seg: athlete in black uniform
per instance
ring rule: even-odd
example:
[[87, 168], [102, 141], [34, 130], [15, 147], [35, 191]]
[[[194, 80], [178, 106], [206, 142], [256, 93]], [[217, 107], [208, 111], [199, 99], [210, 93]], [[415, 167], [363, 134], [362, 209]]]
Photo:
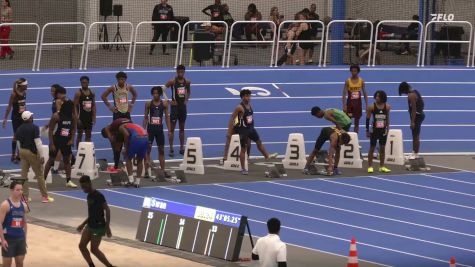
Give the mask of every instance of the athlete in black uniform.
[[184, 155], [185, 145], [185, 123], [187, 115], [187, 104], [189, 100], [191, 94], [191, 90], [190, 88], [191, 82], [184, 77], [185, 73], [185, 66], [179, 65], [177, 68], [177, 74], [176, 78], [167, 82], [166, 88], [171, 88], [172, 94], [171, 104], [170, 121], [171, 123], [169, 129], [169, 141], [170, 149], [169, 156], [174, 158], [173, 140], [174, 142], [174, 133], [177, 121], [179, 121], [180, 154]]
[[[51, 94], [53, 98], [52, 103], [52, 115], [58, 113], [60, 109], [63, 102], [67, 100], [66, 93], [66, 89], [60, 85], [58, 84], [55, 84], [51, 85]], [[52, 172], [53, 174], [57, 174], [59, 173], [58, 168], [59, 170], [60, 162], [62, 157], [61, 152], [58, 152], [56, 157], [54, 161]], [[49, 126], [49, 122], [45, 127], [45, 130], [48, 130]]]
[[153, 143], [155, 140], [158, 147], [158, 156], [160, 163], [160, 168], [165, 172], [164, 140], [163, 121], [163, 117], [165, 114], [165, 122], [168, 128], [170, 125], [170, 118], [168, 108], [168, 102], [160, 100], [163, 93], [163, 87], [157, 86], [151, 89], [152, 100], [146, 102], [145, 106], [144, 117], [144, 121], [143, 123], [144, 129], [147, 129], [149, 140], [149, 146], [147, 155], [145, 163], [145, 177], [149, 176], [148, 175], [148, 169], [150, 165], [151, 159], [150, 155]]
[[[369, 139], [370, 137], [370, 148], [368, 154], [368, 173], [373, 173], [374, 171], [372, 166], [373, 160], [373, 154], [377, 143], [379, 140], [379, 144], [380, 166], [379, 171], [386, 173], [391, 171], [390, 169], [386, 168], [384, 163], [385, 157], [385, 149], [389, 127], [389, 115], [391, 107], [387, 102], [387, 94], [383, 91], [377, 91], [374, 95], [375, 103], [371, 106], [368, 107], [366, 121], [366, 134]], [[372, 130], [370, 132], [370, 120], [373, 116]]]
[[412, 131], [413, 143], [413, 152], [410, 158], [417, 158], [420, 148], [420, 137], [421, 125], [425, 118], [424, 109], [424, 102], [422, 97], [418, 91], [413, 89], [407, 82], [402, 82], [399, 86], [399, 95], [403, 95], [403, 94], [408, 96], [408, 104], [409, 108], [408, 108], [410, 116], [411, 122], [410, 127]]
[[224, 12], [224, 8], [222, 4], [221, 5], [221, 0], [215, 0], [215, 4], [207, 6], [207, 7], [202, 10], [202, 13], [207, 14], [205, 15], [209, 16], [211, 21], [224, 21], [224, 16], [223, 18]]
[[66, 186], [74, 188], [78, 187], [71, 181], [71, 162], [72, 146], [74, 142], [74, 138], [76, 127], [76, 118], [74, 110], [74, 103], [70, 100], [66, 100], [62, 105], [60, 111], [52, 116], [49, 125], [49, 159], [45, 166], [44, 177], [47, 177], [48, 174], [56, 156], [59, 151], [61, 152], [66, 173]]
[[[172, 6], [168, 5], [166, 0], [161, 0], [161, 3], [155, 6], [153, 10], [152, 21], [175, 21], [174, 13]], [[167, 41], [168, 35], [170, 28], [173, 32], [174, 28], [169, 26], [172, 24], [153, 24], [154, 32], [152, 42], [157, 42], [161, 35], [163, 43]], [[150, 50], [149, 54], [152, 55], [156, 44], [151, 44]], [[164, 43], [162, 46], [164, 56], [170, 54], [166, 52], [166, 46]]]
[[249, 139], [255, 142], [259, 150], [266, 159], [272, 158], [276, 158], [278, 154], [277, 153], [269, 154], [266, 150], [260, 139], [259, 135], [254, 127], [253, 110], [250, 103], [251, 97], [251, 90], [245, 89], [240, 91], [240, 96], [242, 101], [235, 109], [231, 117], [230, 121], [228, 125], [228, 132], [233, 131], [234, 125], [234, 121], [236, 117], [239, 119], [239, 123], [237, 131], [240, 137], [241, 150], [240, 151], [241, 172], [243, 175], [247, 175], [248, 171], [245, 167], [245, 154], [247, 150], [248, 143], [248, 139]]
[[18, 128], [23, 122], [21, 115], [26, 109], [26, 93], [28, 84], [27, 80], [23, 78], [20, 78], [14, 82], [13, 86], [13, 90], [10, 96], [7, 108], [4, 117], [2, 125], [6, 129], [8, 115], [12, 110], [11, 117], [13, 132], [13, 137], [11, 147], [12, 151], [11, 158], [11, 162], [18, 164], [20, 159], [17, 153], [17, 143], [15, 137], [15, 133]]
[[83, 133], [84, 131], [86, 136], [85, 139], [86, 142], [91, 142], [91, 138], [92, 128], [96, 121], [96, 113], [95, 94], [89, 87], [89, 77], [85, 76], [80, 77], [81, 87], [75, 94], [74, 101], [75, 109], [78, 114], [77, 123], [77, 135], [76, 148], [79, 148], [79, 143], [81, 142]]

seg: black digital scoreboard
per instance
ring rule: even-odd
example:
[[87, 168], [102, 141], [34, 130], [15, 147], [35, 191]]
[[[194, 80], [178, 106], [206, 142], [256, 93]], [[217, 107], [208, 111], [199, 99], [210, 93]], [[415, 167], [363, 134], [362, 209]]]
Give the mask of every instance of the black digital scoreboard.
[[156, 198], [146, 197], [144, 199], [139, 225], [135, 239], [145, 242], [205, 255], [232, 261], [238, 260], [243, 238], [247, 223], [247, 217], [240, 215], [199, 206], [195, 206]]

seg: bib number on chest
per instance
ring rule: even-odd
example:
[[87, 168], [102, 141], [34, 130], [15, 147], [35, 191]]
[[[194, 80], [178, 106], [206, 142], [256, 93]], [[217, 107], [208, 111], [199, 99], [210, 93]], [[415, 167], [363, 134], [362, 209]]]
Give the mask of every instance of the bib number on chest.
[[246, 124], [248, 124], [248, 125], [253, 123], [253, 116], [251, 115], [249, 116], [247, 116], [246, 119]]
[[62, 128], [60, 134], [60, 135], [64, 137], [68, 137], [70, 132], [70, 130], [65, 128]]
[[161, 14], [160, 17], [161, 20], [167, 20], [167, 15], [163, 14]]
[[215, 18], [219, 16], [220, 13], [216, 11], [214, 12], [213, 13], [213, 17], [215, 17]]
[[22, 228], [23, 226], [23, 218], [13, 218], [11, 222], [11, 228]]
[[156, 125], [161, 125], [162, 123], [162, 119], [159, 117], [152, 117], [151, 120], [151, 124]]
[[119, 98], [119, 103], [120, 103], [122, 104], [127, 103], [127, 98], [123, 97]]
[[376, 128], [385, 128], [385, 122], [383, 121], [376, 121]]
[[351, 99], [360, 99], [360, 92], [351, 92]]
[[83, 109], [88, 111], [91, 110], [92, 106], [92, 101], [84, 101], [83, 104]]
[[19, 110], [18, 111], [20, 114], [24, 112], [26, 109], [27, 108], [23, 105], [21, 106], [19, 106]]
[[177, 92], [178, 90], [178, 95], [183, 96], [186, 94], [186, 89], [184, 88], [178, 88]]

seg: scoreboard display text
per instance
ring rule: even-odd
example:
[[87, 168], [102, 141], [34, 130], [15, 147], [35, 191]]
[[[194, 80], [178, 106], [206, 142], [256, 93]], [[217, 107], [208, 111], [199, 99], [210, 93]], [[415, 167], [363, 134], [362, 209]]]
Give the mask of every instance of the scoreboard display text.
[[247, 221], [247, 217], [240, 215], [199, 206], [195, 206], [156, 198], [145, 197], [144, 200], [139, 225], [135, 239], [145, 242], [205, 255], [232, 261], [238, 260]]

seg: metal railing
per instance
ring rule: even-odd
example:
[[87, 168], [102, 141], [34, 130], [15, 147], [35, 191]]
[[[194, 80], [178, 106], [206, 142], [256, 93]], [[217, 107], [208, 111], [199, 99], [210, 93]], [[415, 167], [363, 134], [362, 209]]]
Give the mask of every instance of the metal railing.
[[[87, 26], [84, 23], [80, 22], [51, 22], [53, 23], [48, 23], [44, 25], [41, 31], [41, 35], [39, 49], [38, 61], [36, 70], [39, 71], [40, 69], [41, 60], [42, 56], [42, 51], [44, 46], [70, 46], [81, 45], [81, 52], [80, 65], [79, 69], [81, 70], [83, 66], [84, 51], [86, 43], [87, 30]], [[83, 30], [83, 38], [82, 42], [63, 42], [65, 43], [60, 42], [46, 43], [44, 41], [44, 35], [47, 28], [51, 26], [55, 26], [58, 25], [78, 25], [82, 26]]]
[[[280, 44], [283, 43], [320, 43], [321, 45], [319, 55], [319, 62], [318, 66], [321, 66], [323, 51], [324, 38], [325, 30], [325, 26], [323, 22], [322, 21], [308, 20], [287, 20], [282, 22], [279, 26], [277, 36], [277, 46], [275, 50], [276, 52], [274, 66], [277, 66], [277, 63], [279, 58], [277, 54], [279, 52]], [[282, 29], [285, 24], [294, 23], [302, 23], [302, 22], [315, 24], [316, 23], [321, 25], [322, 32], [321, 37], [320, 39], [312, 40], [281, 40]]]
[[[130, 67], [131, 56], [132, 50], [132, 46], [134, 30], [133, 24], [131, 22], [123, 21], [116, 21], [114, 22], [93, 22], [89, 27], [87, 41], [85, 57], [83, 68], [83, 70], [87, 70], [88, 57], [89, 53], [89, 49], [91, 45], [129, 45], [129, 53], [128, 58], [127, 69], [131, 68]], [[131, 29], [130, 32], [130, 36], [129, 41], [116, 42], [110, 41], [105, 42], [101, 41], [97, 42], [91, 42], [91, 34], [92, 30], [95, 25], [104, 25], [102, 24], [113, 25], [129, 25]]]
[[[468, 43], [467, 63], [466, 67], [470, 67], [470, 53], [472, 45], [473, 29], [473, 27], [471, 23], [467, 21], [430, 21], [425, 25], [425, 29], [424, 42], [422, 54], [421, 66], [425, 66], [425, 59], [427, 47], [427, 44], [434, 43], [444, 43], [451, 44], [449, 43], [461, 44]], [[443, 40], [427, 39], [428, 37], [428, 27], [434, 24], [464, 24], [469, 26], [470, 27], [470, 31], [469, 40]]]
[[[181, 26], [178, 22], [174, 21], [143, 21], [145, 22], [141, 22], [136, 26], [133, 44], [133, 54], [132, 58], [131, 69], [134, 69], [135, 67], [136, 52], [137, 44], [141, 45], [154, 44], [160, 45], [160, 44], [164, 45], [169, 44], [176, 45], [177, 49], [176, 50], [175, 63], [174, 65], [175, 69], [178, 64], [178, 58], [180, 51], [179, 46], [180, 48], [180, 44], [181, 30], [182, 30]], [[146, 42], [140, 41], [139, 43], [137, 40], [140, 27], [140, 26], [145, 25], [173, 25], [177, 26], [178, 30], [178, 35], [177, 41], [160, 41], [152, 42], [154, 41]]]
[[[328, 50], [328, 43], [369, 43], [369, 50], [371, 54], [372, 48], [372, 41], [374, 32], [373, 29], [373, 24], [371, 21], [367, 20], [333, 20], [327, 25], [326, 32], [325, 36], [327, 37], [325, 44], [325, 48], [323, 64], [324, 68], [326, 66]], [[370, 38], [368, 39], [351, 40], [349, 39], [336, 39], [334, 40], [330, 39], [329, 31], [332, 25], [338, 23], [366, 23], [370, 25]], [[371, 56], [369, 53], [368, 58], [368, 62], [367, 66], [370, 66]]]
[[[376, 59], [377, 47], [378, 43], [403, 43], [401, 42], [408, 43], [419, 43], [418, 48], [417, 65], [419, 68], [420, 64], [421, 54], [423, 35], [424, 37], [424, 29], [423, 25], [420, 21], [412, 20], [383, 20], [378, 23], [376, 27], [376, 32], [374, 48], [373, 54], [372, 58], [373, 62], [372, 66], [375, 66]], [[418, 23], [420, 27], [418, 38], [417, 40], [408, 40], [398, 39], [380, 40], [379, 37], [378, 31], [381, 25], [386, 24], [392, 24], [395, 23]]]
[[[224, 69], [225, 65], [225, 62], [229, 31], [227, 23], [223, 21], [190, 21], [186, 23], [185, 23], [182, 29], [181, 43], [180, 50], [180, 56], [179, 63], [182, 64], [183, 54], [183, 50], [184, 44], [222, 44], [224, 45], [222, 61], [222, 66]], [[185, 40], [185, 34], [189, 31], [185, 30], [192, 24], [203, 24], [216, 25], [214, 24], [224, 25], [225, 29], [224, 36], [224, 40], [220, 41], [213, 40], [209, 41], [196, 41], [192, 39], [191, 41]]]
[[39, 41], [41, 28], [40, 27], [37, 23], [2, 23], [1, 22], [0, 27], [5, 26], [34, 26], [36, 29], [36, 40], [34, 44], [33, 42], [27, 43], [10, 43], [4, 44], [0, 43], [0, 47], [7, 46], [34, 46], [35, 48], [34, 59], [33, 57], [32, 71], [35, 71], [36, 63], [37, 58]]
[[[272, 21], [265, 21], [259, 20], [261, 21], [236, 21], [232, 24], [230, 32], [231, 32], [231, 38], [229, 44], [229, 48], [227, 60], [227, 67], [231, 66], [230, 65], [230, 60], [232, 44], [259, 44], [272, 43], [272, 50], [270, 62], [270, 67], [272, 67], [275, 49], [275, 45], [276, 35], [275, 33], [277, 28], [276, 24]], [[270, 24], [273, 28], [274, 33], [273, 36], [272, 40], [244, 40], [246, 41], [238, 40], [233, 40], [232, 36], [233, 34], [234, 27], [240, 24], [258, 24], [256, 25], [263, 24]], [[262, 38], [264, 38], [263, 35]]]

